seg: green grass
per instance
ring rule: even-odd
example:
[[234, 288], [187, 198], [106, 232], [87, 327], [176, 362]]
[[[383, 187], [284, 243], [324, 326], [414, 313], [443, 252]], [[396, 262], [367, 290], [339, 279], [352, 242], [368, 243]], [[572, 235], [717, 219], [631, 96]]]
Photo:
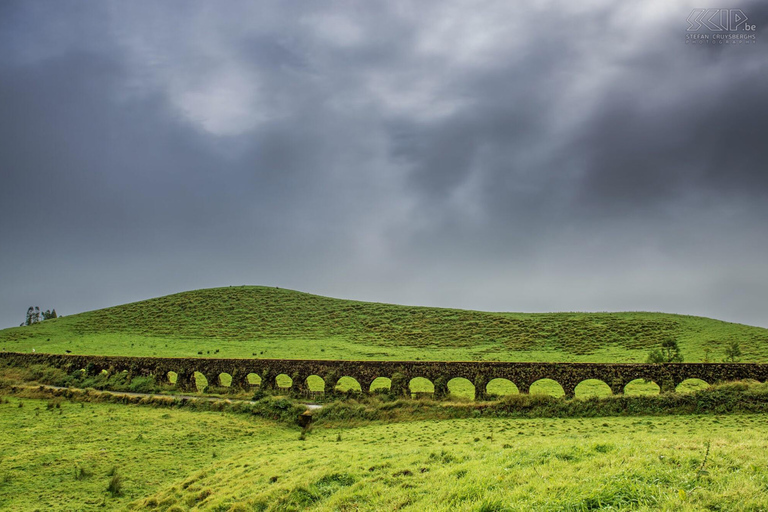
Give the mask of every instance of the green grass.
[[[158, 491], [171, 482], [183, 479], [188, 475], [210, 467], [215, 458], [228, 458], [244, 446], [273, 440], [288, 439], [290, 431], [262, 420], [210, 412], [159, 409], [103, 403], [76, 403], [64, 401], [7, 398], [8, 403], [0, 404], [0, 510], [16, 511], [35, 510], [112, 510], [124, 507], [128, 502]], [[121, 494], [114, 496], [106, 491], [116, 471], [122, 484]]]
[[[570, 407], [596, 407], [595, 411], [623, 415], [604, 400], [568, 402], [534, 397], [511, 397], [487, 404], [466, 402], [475, 394], [471, 383], [458, 378], [448, 384], [453, 402], [367, 399], [328, 405], [317, 415], [319, 423], [307, 433], [285, 424], [295, 412], [287, 400], [268, 398], [239, 413], [176, 407], [170, 397], [155, 399], [162, 407], [10, 397], [0, 399], [0, 510], [25, 511], [41, 510], [280, 511], [414, 510], [428, 511], [741, 510], [768, 510], [768, 426], [763, 415], [749, 414], [551, 419], [490, 418], [485, 415], [520, 416], [520, 406], [560, 415]], [[656, 313], [493, 313], [354, 302], [265, 287], [237, 287], [193, 291], [52, 320], [37, 325], [0, 331], [0, 351], [146, 356], [304, 358], [329, 359], [639, 362], [665, 339], [676, 338], [687, 361], [723, 360], [725, 346], [734, 340], [742, 346], [742, 361], [768, 362], [768, 330], [704, 318]], [[705, 394], [630, 399], [642, 410], [674, 402], [679, 411], [749, 410], [749, 392], [762, 393], [761, 384], [739, 398], [731, 388], [713, 388]], [[40, 368], [5, 368], [4, 384], [75, 377]], [[577, 397], [606, 396], [611, 391], [600, 381], [586, 381], [577, 388]], [[626, 387], [626, 395], [657, 394], [656, 384], [636, 381]], [[562, 394], [558, 384], [541, 380], [530, 394]], [[497, 380], [488, 391], [498, 395], [517, 394], [514, 384]], [[686, 393], [706, 386], [706, 382], [686, 381], [677, 390]], [[431, 391], [431, 382], [414, 378], [412, 392]], [[137, 379], [123, 384], [126, 389], [154, 384]], [[357, 382], [342, 379], [340, 389], [356, 389]], [[90, 386], [106, 385], [104, 376], [95, 376]], [[280, 424], [260, 418], [281, 418]]]
[[[0, 402], [0, 509], [22, 512], [36, 510], [110, 510], [123, 509], [177, 511], [300, 510], [327, 511], [337, 510], [472, 511], [508, 510], [569, 511], [600, 509], [625, 510], [765, 510], [768, 506], [768, 427], [764, 415], [688, 416], [555, 419], [495, 419], [481, 418], [368, 425], [351, 428], [316, 427], [302, 436], [298, 429], [241, 415], [101, 403], [73, 403], [10, 397]], [[114, 497], [107, 489], [115, 474], [120, 474], [121, 490]]]
[[[640, 419], [560, 420], [515, 421], [497, 419], [430, 421], [335, 430], [318, 430], [310, 434], [298, 449], [290, 445], [261, 450], [258, 458], [266, 463], [246, 470], [221, 471], [194, 481], [198, 488], [210, 491], [208, 510], [231, 508], [241, 502], [243, 510], [410, 510], [439, 511], [639, 509], [693, 510], [707, 508], [726, 510], [757, 510], [768, 506], [768, 471], [759, 452], [768, 446], [765, 439], [766, 428], [762, 417], [737, 417]], [[185, 492], [177, 487], [158, 494], [155, 498], [184, 500]], [[230, 467], [255, 459], [250, 452], [227, 462]], [[700, 473], [708, 441], [712, 451]], [[743, 438], [735, 429], [744, 425]]]
[[687, 362], [723, 360], [725, 346], [732, 341], [740, 342], [744, 361], [768, 362], [768, 329], [697, 317], [658, 313], [496, 313], [359, 302], [329, 298], [281, 289], [261, 287], [232, 287], [192, 291], [50, 320], [32, 326], [0, 330], [0, 349], [8, 351], [89, 354], [183, 357], [243, 357], [376, 360], [485, 360], [516, 361], [635, 362], [643, 362], [650, 350], [669, 338], [677, 339]]

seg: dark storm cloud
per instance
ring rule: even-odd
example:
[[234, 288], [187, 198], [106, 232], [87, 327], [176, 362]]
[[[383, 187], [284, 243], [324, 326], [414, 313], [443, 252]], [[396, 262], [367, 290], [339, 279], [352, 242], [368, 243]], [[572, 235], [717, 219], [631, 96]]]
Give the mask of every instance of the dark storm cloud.
[[595, 3], [587, 7], [565, 3], [524, 8], [497, 1], [480, 9], [450, 2], [398, 2], [381, 4], [270, 2], [232, 4], [226, 12], [209, 3], [101, 2], [3, 2], [0, 29], [0, 145], [1, 325], [14, 325], [28, 305], [54, 306], [67, 313], [198, 287], [248, 283], [272, 284], [341, 297], [502, 310], [668, 310], [768, 325], [768, 271], [762, 263], [768, 243], [764, 226], [768, 219], [765, 135], [768, 131], [768, 9], [759, 3], [737, 4], [758, 27], [757, 44], [737, 47], [695, 47], [685, 44], [686, 18], [695, 5]]
[[[745, 195], [744, 199], [764, 199], [768, 186], [765, 164], [768, 160], [768, 148], [760, 142], [768, 129], [768, 98], [765, 93], [765, 68], [763, 55], [748, 52], [738, 55], [719, 53], [713, 60], [697, 54], [700, 66], [690, 66], [685, 61], [671, 67], [663, 85], [659, 83], [658, 74], [651, 73], [614, 85], [577, 145], [587, 156], [584, 164], [589, 173], [583, 185], [584, 199], [603, 202], [639, 204], [665, 202], [690, 192], [704, 194], [731, 192]], [[663, 87], [675, 92], [674, 103], [653, 103], [653, 93]], [[719, 71], [712, 77], [712, 67]]]

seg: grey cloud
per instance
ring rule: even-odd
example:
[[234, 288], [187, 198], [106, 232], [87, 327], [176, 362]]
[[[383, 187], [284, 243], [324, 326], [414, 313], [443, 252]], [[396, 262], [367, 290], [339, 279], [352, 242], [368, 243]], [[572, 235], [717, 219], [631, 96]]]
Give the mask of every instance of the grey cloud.
[[768, 306], [768, 274], [761, 263], [766, 250], [766, 148], [762, 142], [768, 122], [767, 10], [759, 3], [740, 6], [761, 29], [755, 46], [730, 48], [692, 47], [684, 43], [686, 9], [678, 5], [661, 16], [650, 7], [607, 4], [586, 10], [564, 2], [548, 9], [491, 4], [482, 12], [451, 1], [365, 5], [347, 2], [308, 4], [277, 2], [235, 3], [227, 12], [205, 3], [106, 2], [95, 4], [4, 2], [0, 19], [0, 43], [11, 50], [0, 55], [0, 232], [6, 241], [0, 254], [0, 323], [13, 326], [29, 304], [51, 305], [68, 313], [203, 286], [263, 283], [349, 298], [501, 310], [571, 310], [662, 309], [767, 325], [761, 312]]

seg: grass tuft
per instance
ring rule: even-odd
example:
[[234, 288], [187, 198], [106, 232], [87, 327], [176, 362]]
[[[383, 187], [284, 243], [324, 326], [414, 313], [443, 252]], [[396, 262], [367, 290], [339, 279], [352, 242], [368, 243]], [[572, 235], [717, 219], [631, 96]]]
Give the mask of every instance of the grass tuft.
[[113, 469], [111, 477], [109, 483], [106, 490], [109, 492], [112, 497], [117, 497], [122, 495], [123, 489], [123, 481], [122, 477], [116, 469]]

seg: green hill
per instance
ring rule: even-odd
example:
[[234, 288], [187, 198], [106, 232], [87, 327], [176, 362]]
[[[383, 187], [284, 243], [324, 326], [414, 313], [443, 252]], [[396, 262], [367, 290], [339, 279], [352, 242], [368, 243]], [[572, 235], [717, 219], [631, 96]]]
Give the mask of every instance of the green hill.
[[191, 291], [45, 321], [37, 325], [0, 330], [0, 350], [8, 351], [89, 354], [145, 356], [176, 356], [347, 359], [562, 361], [603, 362], [642, 362], [650, 350], [669, 338], [677, 339], [686, 361], [723, 360], [725, 346], [732, 341], [740, 342], [744, 361], [768, 362], [768, 329], [725, 322], [707, 318], [659, 313], [498, 313], [371, 303], [328, 298], [284, 289], [246, 286]]

